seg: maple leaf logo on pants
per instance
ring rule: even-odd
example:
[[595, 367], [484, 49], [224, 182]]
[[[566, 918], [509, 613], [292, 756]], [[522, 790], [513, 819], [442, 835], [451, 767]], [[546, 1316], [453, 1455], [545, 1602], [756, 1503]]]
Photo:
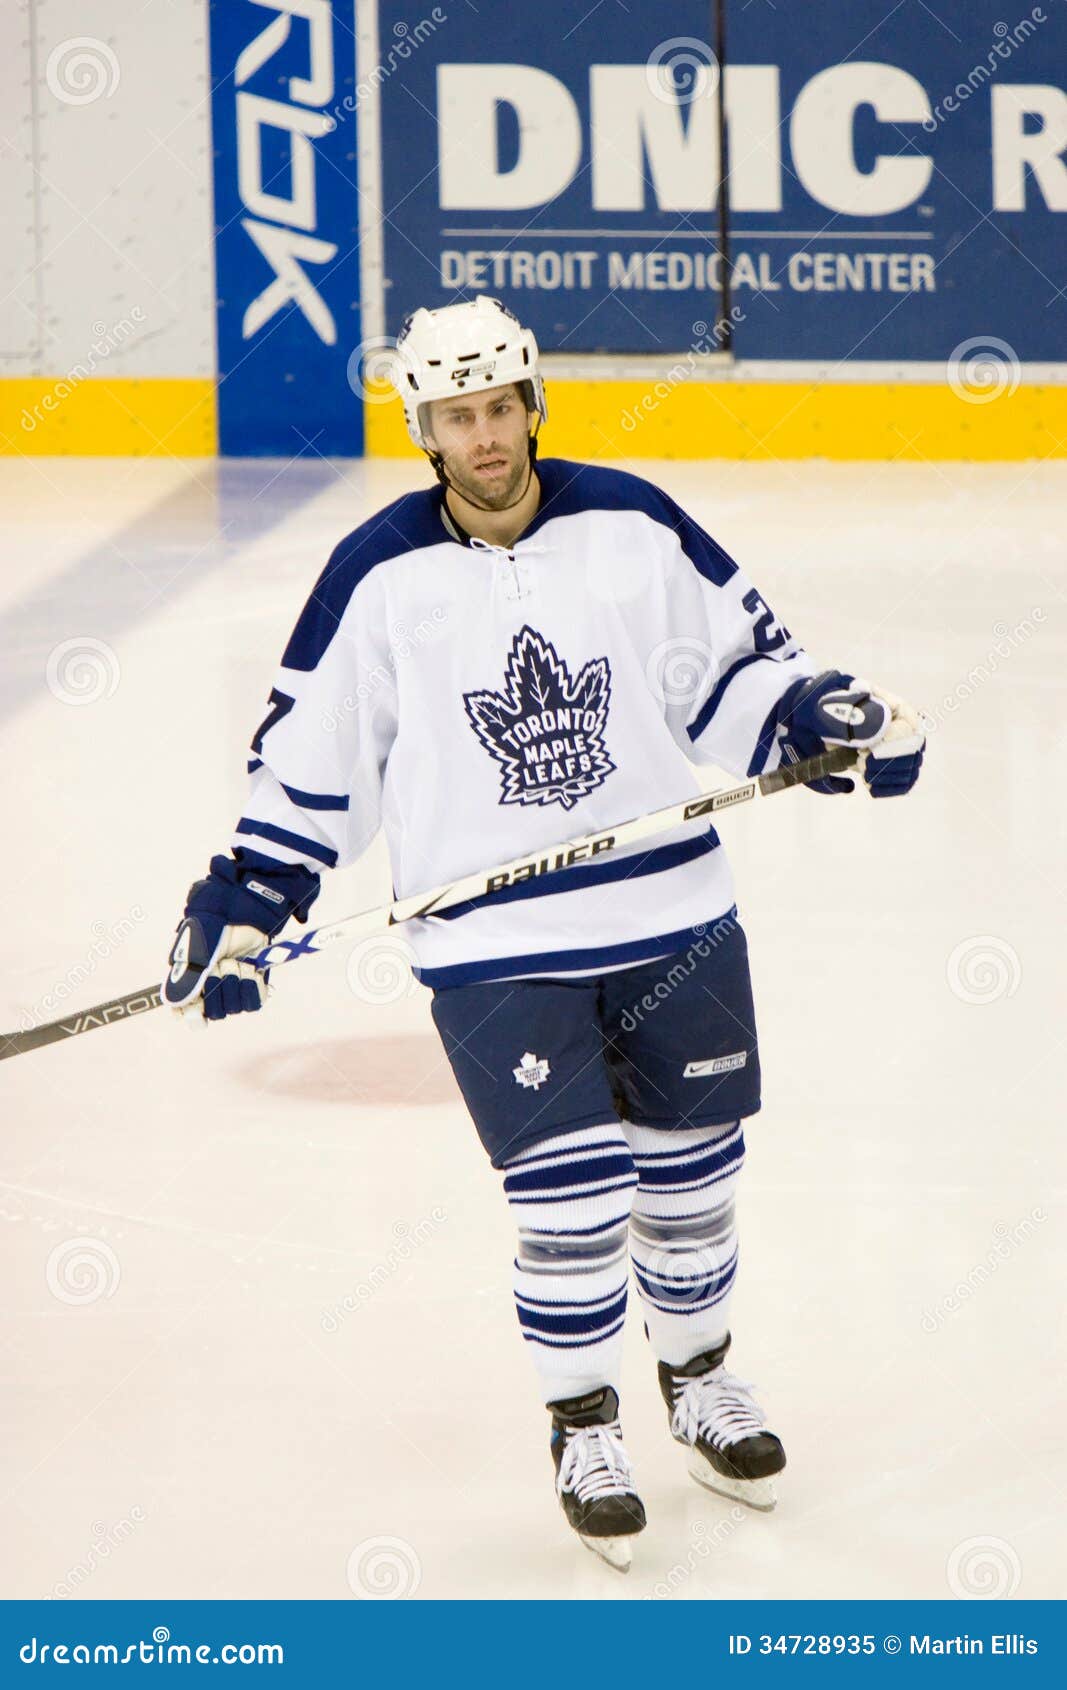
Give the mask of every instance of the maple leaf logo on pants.
[[588, 661], [574, 678], [549, 641], [527, 624], [513, 641], [506, 667], [504, 692], [482, 691], [464, 694], [466, 713], [480, 741], [502, 767], [502, 804], [559, 804], [567, 811], [602, 782], [616, 767], [602, 743], [610, 701], [611, 675], [607, 657]]

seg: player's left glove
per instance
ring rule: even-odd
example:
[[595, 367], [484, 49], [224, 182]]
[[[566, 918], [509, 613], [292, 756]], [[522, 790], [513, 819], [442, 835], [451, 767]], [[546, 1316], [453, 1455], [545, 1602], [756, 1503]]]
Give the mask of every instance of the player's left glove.
[[891, 708], [891, 720], [886, 732], [865, 758], [863, 774], [873, 798], [900, 795], [911, 790], [918, 778], [924, 755], [926, 737], [918, 711], [884, 687], [878, 686], [871, 690]]
[[320, 889], [319, 877], [303, 867], [283, 864], [242, 847], [231, 857], [219, 855], [211, 860], [208, 877], [194, 883], [188, 893], [183, 919], [178, 928], [161, 989], [162, 1002], [177, 1011], [211, 1020], [260, 1009], [266, 1000], [269, 970], [260, 970], [238, 959], [261, 950], [265, 939], [273, 938], [293, 915], [302, 922]]
[[[842, 672], [832, 670], [796, 683], [783, 698], [779, 710], [786, 729], [780, 746], [784, 763], [814, 756], [829, 747], [850, 746], [863, 753], [862, 775], [873, 796], [899, 795], [911, 789], [918, 777], [925, 740], [917, 712], [886, 689], [867, 685]], [[813, 790], [830, 794], [853, 791], [855, 783], [850, 777], [833, 776], [808, 783]]]

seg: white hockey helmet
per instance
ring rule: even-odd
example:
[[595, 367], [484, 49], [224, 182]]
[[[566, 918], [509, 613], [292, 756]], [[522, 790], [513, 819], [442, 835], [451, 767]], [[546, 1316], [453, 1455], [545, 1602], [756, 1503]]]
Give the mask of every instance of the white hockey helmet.
[[534, 336], [499, 300], [481, 294], [471, 301], [437, 309], [420, 308], [406, 318], [396, 344], [393, 382], [402, 399], [409, 436], [417, 447], [430, 451], [424, 432], [425, 406], [436, 400], [512, 383], [523, 384], [527, 410], [547, 419], [543, 381], [538, 370], [538, 347]]

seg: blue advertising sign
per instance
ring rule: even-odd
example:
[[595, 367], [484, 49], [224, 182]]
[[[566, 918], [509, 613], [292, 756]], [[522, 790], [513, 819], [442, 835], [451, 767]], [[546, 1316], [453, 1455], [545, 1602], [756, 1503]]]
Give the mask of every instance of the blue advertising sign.
[[[1062, 212], [1067, 211], [1067, 8], [1050, 0], [1008, 15], [1001, 0], [887, 8], [882, 0], [831, 0], [801, 9], [725, 0], [725, 62], [711, 48], [715, 7], [701, 2], [577, 8], [568, 0], [541, 0], [508, 14], [506, 30], [486, 30], [482, 13], [457, 6], [380, 88], [386, 325], [392, 335], [415, 304], [439, 305], [486, 291], [497, 295], [534, 329], [545, 351], [650, 354], [689, 346], [695, 321], [714, 325], [722, 315], [724, 262], [728, 264], [735, 355], [755, 359], [941, 360], [970, 332], [1003, 334], [1023, 360], [1062, 358], [1065, 320]], [[721, 97], [728, 165], [725, 243], [719, 222]], [[379, 8], [382, 34], [399, 8]]]
[[354, 26], [354, 0], [213, 0], [210, 7], [220, 450], [225, 455], [355, 455], [362, 451], [362, 409], [347, 380], [348, 356], [360, 340]]

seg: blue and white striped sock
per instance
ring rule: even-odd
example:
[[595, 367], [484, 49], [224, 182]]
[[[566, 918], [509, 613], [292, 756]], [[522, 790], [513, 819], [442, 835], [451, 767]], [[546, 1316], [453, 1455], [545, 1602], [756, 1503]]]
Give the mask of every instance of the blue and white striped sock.
[[627, 1226], [637, 1175], [628, 1145], [617, 1120], [543, 1140], [517, 1156], [505, 1166], [504, 1190], [519, 1225], [519, 1244], [514, 1266], [514, 1292], [521, 1331], [530, 1348], [543, 1386], [545, 1403], [578, 1396], [606, 1383], [618, 1390], [628, 1279]]
[[743, 1131], [740, 1120], [724, 1127], [669, 1132], [623, 1123], [639, 1178], [630, 1219], [630, 1248], [650, 1342], [658, 1360], [678, 1366], [724, 1339], [729, 1328], [728, 1307], [737, 1268], [738, 1242], [735, 1216], [735, 1188], [744, 1158]]

